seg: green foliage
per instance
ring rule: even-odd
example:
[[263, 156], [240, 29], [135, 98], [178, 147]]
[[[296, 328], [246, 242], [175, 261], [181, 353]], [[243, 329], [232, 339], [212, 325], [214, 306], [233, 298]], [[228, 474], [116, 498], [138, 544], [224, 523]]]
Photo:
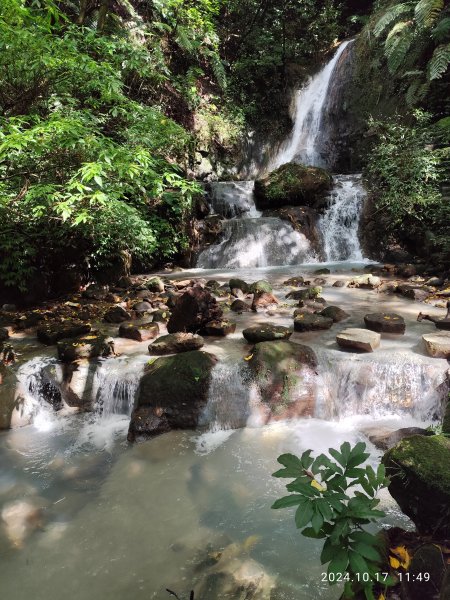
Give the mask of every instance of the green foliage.
[[[339, 581], [345, 582], [344, 598], [353, 598], [356, 592], [363, 590], [367, 599], [374, 598], [373, 591], [380, 581], [379, 577], [384, 560], [385, 550], [380, 538], [368, 532], [365, 527], [386, 515], [377, 508], [379, 501], [376, 497], [379, 491], [388, 485], [383, 464], [376, 471], [369, 465], [363, 466], [369, 456], [364, 443], [357, 443], [353, 448], [345, 441], [339, 451], [330, 447], [329, 454], [334, 460], [323, 454], [313, 458], [309, 449], [299, 458], [291, 454], [281, 455], [278, 460], [284, 467], [275, 473], [275, 477], [294, 479], [285, 486], [290, 494], [273, 503], [273, 509], [296, 507], [295, 520], [296, 526], [305, 537], [325, 539], [321, 557], [322, 564], [328, 563], [328, 579], [331, 585]], [[383, 581], [384, 586], [392, 584], [391, 577]]]

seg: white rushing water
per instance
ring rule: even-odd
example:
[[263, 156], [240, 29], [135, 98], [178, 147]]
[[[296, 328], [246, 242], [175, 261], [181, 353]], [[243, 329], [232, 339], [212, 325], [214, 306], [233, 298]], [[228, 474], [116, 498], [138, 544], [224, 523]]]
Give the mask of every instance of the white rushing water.
[[230, 219], [244, 214], [249, 217], [258, 217], [262, 215], [256, 208], [253, 194], [254, 188], [254, 181], [238, 181], [234, 182], [212, 182], [208, 184], [209, 188], [209, 196], [211, 209], [213, 213], [220, 215], [226, 219]]
[[269, 170], [273, 170], [288, 162], [297, 162], [309, 165], [327, 167], [326, 158], [321, 156], [318, 151], [318, 142], [320, 137], [324, 135], [321, 127], [323, 110], [334, 71], [339, 60], [346, 48], [352, 42], [351, 40], [342, 43], [331, 60], [315, 75], [311, 77], [308, 83], [296, 93], [295, 102], [294, 127], [291, 136], [281, 148], [271, 164]]
[[339, 261], [346, 260], [363, 261], [363, 256], [358, 235], [361, 212], [366, 193], [362, 183], [362, 175], [336, 175], [333, 179], [333, 188], [329, 196], [328, 206], [319, 223], [322, 236], [324, 253], [327, 261]]

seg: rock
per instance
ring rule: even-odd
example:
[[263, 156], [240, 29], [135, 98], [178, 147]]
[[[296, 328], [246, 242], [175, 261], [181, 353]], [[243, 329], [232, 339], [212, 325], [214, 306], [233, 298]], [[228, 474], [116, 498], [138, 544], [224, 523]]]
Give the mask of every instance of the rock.
[[236, 328], [236, 323], [231, 322], [227, 320], [221, 320], [219, 321], [214, 321], [207, 323], [202, 331], [203, 335], [210, 336], [217, 336], [224, 337], [235, 332]]
[[252, 378], [258, 388], [265, 410], [261, 418], [266, 422], [273, 418], [284, 418], [300, 416], [313, 415], [315, 406], [315, 369], [317, 365], [317, 358], [313, 350], [307, 346], [298, 344], [288, 341], [270, 341], [257, 343], [251, 352], [251, 358], [247, 362]]
[[262, 292], [258, 292], [254, 294], [251, 309], [256, 312], [258, 308], [264, 308], [269, 306], [278, 305], [280, 301], [272, 293]]
[[8, 329], [1, 327], [0, 328], [0, 343], [5, 341], [9, 339], [9, 333]]
[[332, 319], [334, 323], [340, 322], [350, 317], [350, 315], [339, 307], [335, 306], [329, 306], [321, 310], [319, 314], [324, 317]]
[[409, 284], [399, 284], [396, 289], [396, 292], [407, 298], [418, 301], [424, 301], [430, 294], [430, 292], [421, 287]]
[[197, 286], [190, 288], [179, 298], [177, 303], [168, 322], [167, 327], [169, 333], [181, 332], [183, 331], [195, 333], [202, 329], [208, 322], [222, 319], [223, 311], [209, 291]]
[[[415, 552], [412, 558], [411, 563], [408, 569], [408, 577], [403, 580], [402, 587], [407, 590], [407, 596], [408, 600], [423, 600], [427, 599], [446, 600], [450, 599], [450, 584], [446, 591], [446, 574], [449, 579], [450, 569], [441, 548], [435, 544], [429, 543], [420, 546]], [[425, 572], [430, 576], [425, 579]]]
[[432, 535], [436, 539], [450, 539], [450, 520], [449, 516], [450, 496], [450, 440], [442, 436], [434, 435], [432, 436], [414, 436], [404, 439], [385, 454], [383, 458], [387, 474], [391, 480], [389, 491], [399, 505], [402, 511], [412, 519], [421, 535]]
[[314, 299], [321, 295], [322, 287], [318, 286], [310, 287], [306, 289], [296, 290], [292, 290], [286, 294], [286, 298], [296, 300], [303, 300]]
[[425, 283], [426, 286], [439, 287], [441, 287], [444, 283], [444, 282], [441, 278], [437, 277], [430, 277]]
[[289, 222], [292, 227], [299, 233], [307, 238], [311, 246], [311, 250], [313, 250], [320, 256], [322, 252], [322, 237], [319, 226], [320, 216], [318, 210], [305, 206], [284, 206], [280, 208], [264, 211], [263, 217], [275, 217], [283, 220]]
[[245, 294], [249, 293], [250, 289], [250, 285], [241, 279], [235, 278], [229, 280], [229, 286], [231, 291], [238, 289], [242, 291]]
[[120, 305], [116, 305], [111, 308], [106, 312], [104, 316], [104, 320], [110, 323], [120, 323], [131, 319], [131, 315]]
[[144, 290], [140, 290], [136, 292], [135, 297], [145, 301], [149, 301], [152, 299], [152, 295], [153, 295], [149, 290], [145, 289]]
[[315, 286], [324, 286], [327, 282], [325, 278], [320, 277], [316, 277], [312, 282], [314, 285]]
[[11, 425], [11, 420], [14, 410], [20, 411], [20, 406], [16, 406], [16, 389], [18, 384], [14, 370], [10, 367], [5, 366], [0, 361], [0, 430], [9, 429]]
[[2, 306], [2, 310], [6, 312], [16, 312], [17, 310], [17, 306], [14, 304], [3, 304]]
[[42, 371], [42, 382], [50, 387], [48, 391], [44, 390], [46, 397], [51, 389], [54, 397], [53, 406], [57, 408], [55, 401], [59, 399], [70, 407], [86, 411], [92, 410], [96, 400], [95, 374], [98, 368], [98, 361], [78, 360], [77, 362], [47, 365]]
[[364, 430], [364, 433], [375, 446], [380, 449], [387, 450], [393, 447], [406, 437], [410, 437], [414, 435], [430, 435], [429, 431], [425, 429], [416, 427], [410, 427], [392, 431], [388, 430], [388, 431], [378, 428], [371, 428]]
[[422, 336], [423, 342], [424, 340], [426, 350], [429, 355], [436, 358], [443, 358], [450, 359], [450, 332], [440, 332], [438, 333], [426, 334]]
[[296, 287], [300, 287], [304, 285], [304, 277], [300, 276], [296, 277], [293, 277], [283, 282], [283, 285], [288, 286]]
[[95, 284], [91, 284], [82, 292], [82, 296], [89, 299], [96, 300], [101, 301], [99, 300], [104, 300], [109, 291], [109, 287], [106, 285]]
[[153, 437], [174, 429], [192, 429], [198, 425], [199, 418], [207, 402], [211, 371], [218, 360], [212, 355], [198, 350], [157, 359], [147, 367], [147, 371], [142, 378], [140, 383], [136, 407], [131, 418], [128, 435], [128, 440], [133, 441], [139, 438], [146, 438]]
[[346, 284], [345, 281], [342, 280], [338, 280], [334, 282], [332, 287], [340, 288], [345, 287]]
[[329, 274], [331, 273], [330, 269], [326, 268], [321, 268], [314, 271], [315, 276], [316, 275], [324, 275]]
[[165, 286], [163, 280], [159, 277], [152, 277], [146, 284], [147, 287], [149, 291], [153, 292], [157, 292], [161, 293], [165, 291]]
[[251, 284], [249, 290], [250, 293], [257, 294], [267, 293], [270, 294], [273, 290], [272, 286], [271, 285], [268, 281], [263, 280], [259, 280]]
[[381, 280], [379, 277], [369, 274], [366, 275], [362, 275], [354, 278], [348, 283], [348, 287], [352, 288], [373, 289], [378, 288], [381, 284]]
[[159, 328], [158, 323], [149, 323], [141, 325], [136, 325], [132, 323], [122, 323], [119, 328], [119, 337], [130, 339], [141, 342], [150, 340], [155, 338], [159, 333]]
[[73, 339], [57, 341], [58, 358], [63, 362], [71, 362], [79, 359], [101, 357], [105, 358], [114, 355], [114, 342], [112, 338], [102, 335], [93, 333]]
[[147, 301], [143, 300], [133, 305], [132, 310], [134, 310], [137, 315], [141, 317], [145, 315], [153, 312], [153, 307], [151, 303]]
[[78, 321], [70, 321], [72, 322], [54, 323], [48, 323], [37, 328], [37, 337], [40, 342], [47, 345], [52, 345], [63, 339], [68, 339], [80, 336], [89, 333], [92, 325]]
[[364, 320], [366, 327], [371, 330], [380, 333], [403, 334], [405, 333], [406, 326], [403, 317], [394, 313], [374, 313], [365, 315]]
[[238, 313], [247, 312], [251, 312], [251, 306], [242, 300], [238, 299], [232, 303], [230, 309], [234, 312]]
[[167, 322], [171, 316], [171, 312], [168, 310], [162, 309], [158, 309], [152, 312], [152, 318], [153, 322]]
[[133, 281], [131, 277], [125, 275], [121, 277], [120, 278], [117, 283], [117, 287], [123, 289], [127, 289], [132, 287], [133, 283]]
[[200, 335], [182, 332], [178, 332], [176, 333], [162, 336], [156, 339], [153, 343], [149, 345], [149, 353], [155, 355], [163, 355], [198, 350], [204, 346], [204, 340]]
[[261, 324], [250, 327], [244, 330], [243, 333], [244, 338], [250, 343], [255, 343], [288, 339], [292, 334], [292, 330], [286, 327], [276, 325], [268, 323], [266, 324]]
[[339, 333], [336, 337], [337, 344], [342, 348], [352, 350], [368, 352], [372, 352], [380, 346], [381, 334], [364, 329], [350, 328]]
[[297, 315], [294, 319], [294, 330], [298, 332], [303, 332], [325, 330], [330, 329], [333, 324], [333, 319], [328, 317], [323, 316], [316, 314], [303, 313]]
[[27, 500], [17, 500], [4, 505], [1, 512], [1, 517], [5, 530], [6, 535], [13, 547], [17, 549], [22, 548], [27, 537], [35, 530], [42, 527], [43, 523], [43, 508], [26, 499]]
[[255, 198], [257, 207], [261, 209], [278, 208], [287, 205], [317, 207], [323, 205], [325, 195], [332, 186], [332, 179], [330, 174], [321, 168], [292, 163], [287, 163], [272, 172], [266, 178], [255, 181]]

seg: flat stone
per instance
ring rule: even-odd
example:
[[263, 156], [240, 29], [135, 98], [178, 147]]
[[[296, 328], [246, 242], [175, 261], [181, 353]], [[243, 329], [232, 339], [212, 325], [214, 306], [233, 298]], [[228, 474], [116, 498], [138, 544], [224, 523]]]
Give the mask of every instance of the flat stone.
[[295, 331], [300, 332], [315, 331], [322, 330], [326, 330], [331, 328], [333, 324], [333, 319], [316, 314], [302, 313], [296, 316], [294, 320], [294, 327]]
[[116, 305], [107, 311], [104, 316], [104, 320], [110, 323], [120, 323], [131, 319], [131, 315], [120, 305]]
[[92, 325], [76, 321], [65, 323], [48, 323], [37, 328], [37, 337], [40, 342], [46, 345], [52, 345], [63, 339], [68, 339], [87, 334], [91, 331], [91, 326]]
[[114, 342], [112, 338], [97, 334], [91, 334], [68, 340], [62, 340], [57, 342], [58, 358], [63, 362], [71, 362], [79, 359], [101, 357], [105, 358], [114, 355]]
[[355, 277], [348, 283], [348, 287], [352, 287], [366, 289], [375, 289], [381, 285], [381, 279], [377, 276], [370, 274], [367, 275], [363, 275]]
[[177, 333], [165, 335], [158, 338], [152, 343], [150, 344], [148, 349], [150, 354], [157, 355], [164, 355], [198, 350], [204, 346], [204, 339], [200, 335], [182, 332], [177, 332]]
[[268, 323], [269, 324], [262, 324], [253, 326], [248, 328], [243, 331], [243, 335], [246, 340], [251, 343], [256, 343], [279, 340], [288, 340], [292, 334], [292, 330], [286, 327], [276, 325]]
[[349, 318], [349, 314], [339, 307], [335, 306], [329, 306], [321, 310], [319, 314], [324, 317], [331, 318], [335, 324], [336, 323]]
[[450, 359], [450, 332], [441, 332], [437, 333], [426, 334], [422, 336], [428, 354], [433, 357], [438, 358], [443, 358]]
[[416, 427], [410, 427], [406, 428], [402, 428], [394, 431], [388, 430], [384, 430], [380, 428], [369, 428], [363, 431], [364, 433], [377, 448], [384, 450], [388, 450], [405, 438], [414, 435], [430, 435], [429, 431], [425, 429]]
[[406, 284], [401, 284], [396, 287], [396, 292], [407, 298], [418, 301], [423, 301], [430, 296], [430, 292], [422, 287], [416, 285]]
[[156, 338], [159, 333], [159, 327], [157, 323], [149, 323], [141, 325], [136, 325], [132, 323], [122, 323], [119, 328], [119, 337], [130, 339], [141, 342]]
[[394, 313], [374, 313], [365, 315], [364, 319], [366, 327], [371, 330], [380, 333], [404, 334], [406, 327], [403, 317]]
[[226, 320], [218, 320], [207, 323], [202, 331], [203, 334], [209, 336], [216, 336], [223, 337], [235, 332], [236, 328], [236, 323]]
[[350, 328], [341, 332], [336, 336], [336, 340], [339, 346], [345, 349], [368, 352], [372, 352], [379, 347], [381, 338], [380, 334], [366, 329]]

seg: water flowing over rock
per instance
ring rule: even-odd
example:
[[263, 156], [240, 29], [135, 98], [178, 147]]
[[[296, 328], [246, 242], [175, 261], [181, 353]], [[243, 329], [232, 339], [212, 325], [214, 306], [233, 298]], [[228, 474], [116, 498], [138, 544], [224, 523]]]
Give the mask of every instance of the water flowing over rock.
[[316, 258], [309, 241], [305, 236], [297, 231], [288, 223], [274, 217], [270, 218], [246, 219], [235, 219], [225, 222], [221, 236], [217, 244], [210, 246], [201, 253], [197, 262], [197, 267], [208, 269], [217, 268], [257, 268], [261, 267], [299, 264], [303, 262], [317, 262]]
[[312, 77], [307, 85], [297, 92], [295, 100], [294, 128], [290, 138], [277, 155], [270, 166], [270, 171], [291, 161], [317, 166], [328, 167], [328, 160], [322, 155], [321, 146], [325, 145], [328, 137], [326, 129], [323, 125], [323, 114], [329, 88], [338, 62], [351, 41], [347, 41], [341, 44], [332, 59], [317, 74]]
[[324, 251], [327, 261], [355, 260], [360, 261], [363, 257], [358, 236], [359, 225], [361, 212], [366, 193], [362, 184], [361, 175], [339, 175], [334, 177], [334, 186], [329, 196], [327, 209], [319, 222], [319, 227], [322, 234]]
[[239, 181], [235, 182], [212, 182], [208, 184], [210, 195], [209, 193], [210, 204], [212, 212], [228, 219], [239, 216], [247, 212], [251, 217], [256, 217], [260, 214], [256, 209], [254, 199], [254, 181]]

